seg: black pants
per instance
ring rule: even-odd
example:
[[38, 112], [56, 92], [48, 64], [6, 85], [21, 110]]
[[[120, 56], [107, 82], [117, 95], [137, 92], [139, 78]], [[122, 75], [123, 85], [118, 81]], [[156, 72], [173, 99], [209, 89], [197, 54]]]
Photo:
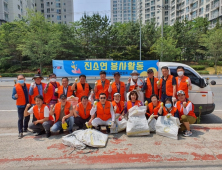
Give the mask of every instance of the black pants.
[[[23, 128], [26, 129], [28, 128], [28, 124], [30, 119], [30, 115], [25, 117], [25, 119], [24, 116], [24, 112], [25, 108], [18, 108], [18, 129], [19, 133], [22, 133], [23, 132]], [[24, 123], [23, 124], [23, 119], [24, 119]]]
[[86, 119], [84, 119], [80, 117], [75, 117], [74, 119], [74, 123], [78, 126], [79, 126], [80, 129], [84, 127], [82, 126], [86, 125], [84, 124], [90, 120], [91, 116], [90, 116]]
[[44, 131], [44, 129], [47, 133], [50, 132], [50, 128], [51, 128], [54, 122], [50, 120], [44, 122], [42, 123], [43, 124], [39, 123], [35, 125], [36, 124], [32, 123], [29, 125], [29, 129], [31, 129], [36, 132], [38, 133]]

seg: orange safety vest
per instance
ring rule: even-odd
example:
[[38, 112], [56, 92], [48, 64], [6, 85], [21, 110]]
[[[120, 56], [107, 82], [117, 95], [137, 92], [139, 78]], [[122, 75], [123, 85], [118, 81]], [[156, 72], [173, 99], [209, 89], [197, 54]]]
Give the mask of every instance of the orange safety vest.
[[[16, 92], [18, 96], [17, 100], [16, 101], [16, 105], [26, 105], [26, 101], [24, 92], [22, 87], [21, 84], [17, 83], [15, 86]], [[28, 103], [32, 102], [31, 101], [31, 98], [29, 94], [30, 84], [26, 84], [28, 95], [29, 102]]]
[[[170, 112], [172, 115], [173, 116], [175, 116], [175, 114], [177, 110], [177, 108], [176, 107], [172, 107], [171, 111]], [[169, 113], [168, 111], [164, 106], [163, 109], [162, 116], [165, 116]]]
[[[181, 102], [179, 101], [178, 100], [176, 104], [177, 108], [177, 109], [179, 113], [179, 117], [181, 120], [181, 116], [184, 115], [183, 110], [183, 106], [181, 109]], [[188, 114], [188, 116], [192, 116], [192, 117], [196, 118], [196, 116], [194, 112], [194, 105], [189, 101], [188, 101], [186, 106], [186, 108], [188, 104], [191, 103], [192, 105], [192, 109]]]
[[[62, 84], [60, 87], [59, 85], [58, 92], [58, 99], [62, 93], [63, 95], [64, 93], [63, 89], [64, 91]], [[67, 95], [67, 97], [69, 97], [73, 95], [73, 90], [71, 90], [71, 86], [68, 86]]]
[[[44, 98], [44, 102], [48, 104], [51, 100], [54, 94], [53, 87], [53, 86], [50, 82], [49, 85], [47, 93], [46, 93]], [[60, 83], [58, 82], [56, 82], [57, 86], [57, 89], [60, 85]]]
[[[33, 95], [31, 95], [31, 104], [35, 104], [35, 99], [34, 101], [35, 96], [39, 95], [38, 87], [36, 86], [33, 90]], [[44, 88], [46, 84], [45, 83], [41, 83], [42, 85], [43, 98], [43, 100], [45, 96], [44, 93]]]
[[[173, 96], [173, 84], [172, 86], [173, 76], [172, 75], [168, 75], [166, 82], [166, 95], [169, 96]], [[161, 78], [160, 81], [160, 98], [161, 100], [162, 90], [162, 86], [163, 78]]]
[[149, 116], [153, 115], [151, 114], [158, 115], [158, 111], [160, 107], [161, 102], [159, 101], [157, 101], [157, 105], [154, 109], [154, 107], [152, 102], [148, 104], [149, 113], [148, 111], [147, 115]]
[[80, 103], [82, 102], [78, 103], [78, 107], [77, 112], [78, 110], [79, 115], [82, 119], [86, 119], [89, 118], [90, 114], [90, 111], [92, 107], [91, 101], [90, 103], [89, 101], [85, 109], [84, 108], [82, 103]]
[[97, 106], [97, 111], [96, 114], [97, 112], [97, 117], [103, 120], [104, 121], [106, 121], [111, 118], [110, 107], [111, 107], [111, 103], [108, 101], [106, 101], [104, 109], [103, 107], [100, 101], [99, 103], [98, 101]]
[[[128, 101], [127, 104], [127, 110], [128, 110], [133, 107], [132, 105], [132, 101]], [[135, 106], [137, 106], [135, 105], [140, 106], [141, 101], [137, 100], [136, 99], [134, 107]]]
[[117, 109], [115, 113], [122, 114], [122, 113], [124, 109], [124, 104], [125, 106], [124, 101], [120, 101], [121, 111], [119, 108], [116, 102], [114, 101], [112, 101], [112, 104], [114, 108], [116, 105]]
[[[135, 85], [131, 85], [129, 89], [129, 92], [133, 91], [137, 85], [137, 81]], [[138, 87], [141, 88], [142, 88], [143, 84], [141, 86]], [[143, 82], [140, 78], [139, 81], [141, 81], [143, 83]]]
[[176, 77], [177, 86], [176, 91], [183, 90], [185, 93], [186, 98], [189, 98], [188, 91], [188, 86], [186, 80], [188, 80], [188, 77], [187, 76], [183, 76], [183, 78], [181, 80], [180, 84], [178, 83], [179, 81], [179, 77]]
[[101, 80], [97, 80], [97, 91], [95, 95], [95, 98], [98, 99], [99, 99], [99, 95], [102, 93], [105, 93], [107, 98], [108, 98], [109, 95], [108, 90], [110, 83], [110, 81], [106, 79], [105, 82], [104, 88], [103, 89], [102, 82]]
[[83, 96], [87, 96], [88, 98], [89, 92], [89, 84], [87, 83], [85, 83], [85, 88], [83, 89], [82, 85], [79, 81], [79, 83], [77, 83], [76, 96], [77, 97], [79, 98], [79, 103], [81, 101], [81, 97]]
[[[44, 115], [44, 110], [45, 106], [48, 106], [44, 104], [42, 104], [40, 111], [40, 113], [37, 105], [33, 106], [33, 111], [34, 115], [37, 120], [41, 120], [45, 118]], [[54, 121], [53, 117], [50, 115], [49, 116], [49, 120], [50, 120]]]
[[[56, 104], [55, 107], [55, 121], [56, 123], [59, 119], [61, 111], [61, 102], [60, 102]], [[64, 114], [67, 115], [71, 112], [69, 112], [71, 104], [71, 103], [67, 101], [64, 108]]]
[[[150, 98], [150, 97], [152, 94], [152, 86], [151, 82], [149, 78], [147, 78], [147, 88], [145, 92], [145, 94], [146, 98]], [[157, 84], [158, 78], [155, 78], [154, 76], [154, 92], [157, 96], [158, 95], [158, 91]]]
[[[124, 94], [126, 89], [125, 88], [125, 83], [124, 82], [120, 82], [120, 91], [121, 99], [119, 100], [124, 101], [125, 101], [125, 95]], [[112, 90], [111, 97], [112, 95], [112, 100], [114, 100], [114, 95], [117, 91], [118, 93], [117, 87], [115, 82], [113, 82], [112, 86]]]

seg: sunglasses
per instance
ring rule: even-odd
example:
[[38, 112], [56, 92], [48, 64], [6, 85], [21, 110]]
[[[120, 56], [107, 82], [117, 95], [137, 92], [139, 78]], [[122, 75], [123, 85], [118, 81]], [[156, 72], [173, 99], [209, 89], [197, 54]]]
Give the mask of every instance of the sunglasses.
[[106, 99], [106, 97], [102, 97], [99, 99]]

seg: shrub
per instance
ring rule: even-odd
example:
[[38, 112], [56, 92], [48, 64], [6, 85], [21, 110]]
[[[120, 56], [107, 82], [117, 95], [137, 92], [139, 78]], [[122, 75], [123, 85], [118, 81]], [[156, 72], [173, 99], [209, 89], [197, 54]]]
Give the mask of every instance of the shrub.
[[203, 65], [192, 65], [191, 67], [196, 70], [204, 70], [205, 68], [205, 66]]
[[214, 63], [213, 62], [209, 62], [208, 65], [210, 67], [214, 67]]
[[218, 66], [222, 66], [222, 61], [218, 61], [217, 64]]
[[11, 66], [8, 70], [7, 68], [7, 72], [12, 73], [17, 72], [15, 71], [20, 71], [21, 70], [21, 66], [19, 65], [15, 65]]
[[203, 70], [199, 71], [196, 71], [200, 74], [209, 74], [209, 71]]
[[32, 77], [36, 74], [32, 73], [3, 73], [1, 74], [0, 72], [0, 76], [5, 77], [17, 77], [17, 75], [22, 74], [26, 77]]

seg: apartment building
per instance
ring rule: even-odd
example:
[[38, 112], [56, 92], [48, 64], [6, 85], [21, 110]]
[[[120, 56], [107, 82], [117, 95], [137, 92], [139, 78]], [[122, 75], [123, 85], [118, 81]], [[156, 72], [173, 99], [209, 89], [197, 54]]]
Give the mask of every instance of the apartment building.
[[69, 24], [70, 22], [74, 22], [74, 15], [73, 4], [73, 0], [36, 0], [36, 10], [42, 12], [47, 19], [53, 23], [65, 24]]

